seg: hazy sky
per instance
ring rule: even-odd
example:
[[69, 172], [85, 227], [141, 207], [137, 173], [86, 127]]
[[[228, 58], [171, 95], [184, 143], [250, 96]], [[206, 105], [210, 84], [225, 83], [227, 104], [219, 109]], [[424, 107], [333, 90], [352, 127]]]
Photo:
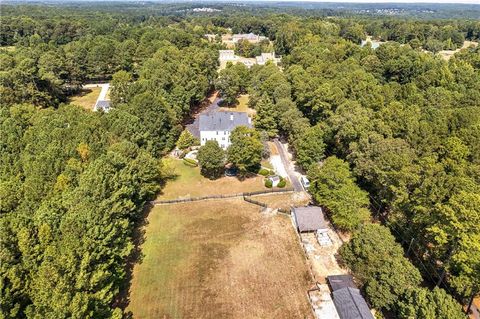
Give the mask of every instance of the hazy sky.
[[283, 2], [281, 1], [295, 2], [299, 1], [306, 2], [343, 2], [364, 3], [457, 3], [480, 4], [480, 0], [324, 0], [326, 1], [318, 0], [263, 0], [266, 1]]

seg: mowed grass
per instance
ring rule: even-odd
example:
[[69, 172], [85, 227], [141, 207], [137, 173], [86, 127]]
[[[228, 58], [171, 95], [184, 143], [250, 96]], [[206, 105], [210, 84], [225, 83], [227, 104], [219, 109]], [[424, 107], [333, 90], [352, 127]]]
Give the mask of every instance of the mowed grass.
[[85, 109], [90, 110], [92, 110], [94, 107], [101, 90], [101, 87], [93, 87], [95, 88], [83, 89], [78, 94], [71, 97], [69, 102], [72, 104], [80, 106]]
[[235, 106], [223, 107], [220, 108], [220, 111], [225, 111], [246, 112], [250, 115], [251, 115], [255, 114], [255, 110], [250, 108], [249, 108], [248, 104], [249, 100], [249, 96], [250, 95], [246, 94], [244, 95], [240, 95], [238, 98], [238, 102]]
[[260, 213], [258, 207], [247, 203], [240, 199], [207, 201], [154, 207], [149, 214], [144, 243], [141, 248], [144, 256], [143, 260], [134, 267], [128, 309], [136, 319], [173, 318], [312, 318], [310, 307], [305, 293], [313, 284], [297, 238], [289, 218], [281, 216], [268, 216]]
[[233, 194], [237, 193], [257, 191], [266, 189], [264, 185], [263, 178], [258, 176], [248, 178], [241, 180], [235, 177], [222, 177], [216, 180], [211, 180], [202, 176], [198, 167], [191, 167], [184, 164], [183, 161], [171, 158], [165, 158], [164, 163], [165, 169], [176, 176], [173, 180], [169, 180], [157, 199], [171, 199], [185, 197], [194, 197], [218, 194]]

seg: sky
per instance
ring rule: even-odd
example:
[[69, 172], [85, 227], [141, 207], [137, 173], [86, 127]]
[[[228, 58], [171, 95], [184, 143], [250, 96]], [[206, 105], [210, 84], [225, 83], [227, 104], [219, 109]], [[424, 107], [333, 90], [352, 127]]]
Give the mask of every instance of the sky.
[[318, 0], [264, 0], [262, 1], [285, 2], [285, 1], [292, 2], [339, 2], [362, 3], [447, 3], [476, 4], [480, 4], [480, 0], [324, 0], [326, 1]]

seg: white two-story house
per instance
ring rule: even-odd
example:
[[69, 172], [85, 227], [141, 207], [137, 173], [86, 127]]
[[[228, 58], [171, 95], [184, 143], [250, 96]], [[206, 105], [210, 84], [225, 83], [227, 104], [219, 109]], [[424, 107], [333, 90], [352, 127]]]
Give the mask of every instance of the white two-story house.
[[238, 126], [243, 126], [252, 127], [251, 118], [244, 112], [212, 112], [207, 114], [201, 114], [199, 119], [200, 141], [202, 146], [209, 140], [216, 140], [222, 149], [227, 149], [230, 144], [230, 134], [232, 130]]

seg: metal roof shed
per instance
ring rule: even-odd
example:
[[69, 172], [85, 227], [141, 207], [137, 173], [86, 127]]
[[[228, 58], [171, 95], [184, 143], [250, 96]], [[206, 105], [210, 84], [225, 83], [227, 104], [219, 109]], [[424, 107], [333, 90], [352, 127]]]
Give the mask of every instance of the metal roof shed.
[[351, 287], [345, 287], [337, 290], [333, 292], [333, 300], [338, 313], [341, 319], [374, 319], [374, 318], [366, 302], [362, 296], [359, 290]]
[[308, 206], [304, 207], [297, 207], [293, 208], [293, 212], [298, 232], [306, 232], [315, 231], [321, 229], [326, 229], [327, 225], [325, 221], [323, 212], [321, 208], [317, 206]]
[[352, 288], [357, 288], [354, 282], [353, 281], [353, 277], [350, 275], [332, 275], [327, 277], [327, 280], [330, 287], [333, 292], [340, 289], [349, 287]]

